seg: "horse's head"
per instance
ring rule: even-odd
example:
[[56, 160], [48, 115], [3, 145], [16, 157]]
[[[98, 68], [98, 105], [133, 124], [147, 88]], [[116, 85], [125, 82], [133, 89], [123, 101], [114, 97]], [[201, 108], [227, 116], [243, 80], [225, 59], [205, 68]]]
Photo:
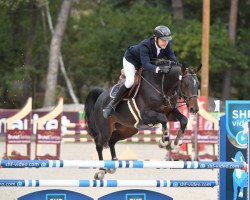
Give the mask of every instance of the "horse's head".
[[196, 74], [200, 70], [202, 65], [199, 66], [193, 69], [188, 68], [184, 65], [182, 68], [182, 76], [179, 93], [179, 96], [183, 98], [187, 106], [190, 113], [197, 113], [199, 110], [197, 98], [198, 96], [198, 91], [200, 84]]

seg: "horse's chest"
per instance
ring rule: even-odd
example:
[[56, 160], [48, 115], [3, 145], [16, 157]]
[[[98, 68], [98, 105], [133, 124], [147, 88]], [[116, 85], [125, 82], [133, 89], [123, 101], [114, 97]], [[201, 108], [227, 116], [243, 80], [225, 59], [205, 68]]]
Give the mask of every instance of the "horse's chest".
[[151, 96], [153, 97], [149, 97], [149, 106], [152, 108], [154, 108], [154, 110], [164, 110], [164, 102], [163, 98], [159, 98], [155, 97]]

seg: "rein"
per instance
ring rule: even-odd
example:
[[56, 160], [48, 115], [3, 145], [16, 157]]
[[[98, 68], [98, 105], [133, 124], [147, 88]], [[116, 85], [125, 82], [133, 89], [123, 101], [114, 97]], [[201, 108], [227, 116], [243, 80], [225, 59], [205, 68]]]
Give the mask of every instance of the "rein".
[[[170, 94], [174, 91], [177, 91], [172, 89], [174, 88], [174, 86], [171, 87], [168, 93], [168, 94], [165, 94], [164, 91], [164, 81], [166, 74], [163, 74], [162, 78], [161, 91], [160, 91], [153, 85], [141, 75], [140, 75], [143, 80], [148, 84], [157, 92], [163, 97], [164, 101], [168, 103], [171, 107], [171, 97], [172, 99], [175, 95], [176, 94], [171, 95], [167, 95]], [[175, 103], [183, 103], [177, 107], [183, 107], [181, 106], [187, 105], [188, 107], [188, 100], [195, 97], [198, 97], [198, 95], [196, 95], [186, 96], [183, 92], [181, 88], [182, 88], [182, 80], [187, 77], [189, 76], [193, 76], [195, 77], [198, 75], [194, 74], [185, 74], [187, 75], [183, 75], [181, 80], [180, 81], [179, 88], [178, 86], [177, 92], [181, 98], [183, 98], [184, 101], [178, 101]]]
[[161, 95], [166, 103], [166, 106], [168, 103], [171, 107], [171, 98], [173, 98], [175, 94], [171, 95], [172, 96], [168, 95], [169, 93], [170, 95], [173, 90], [174, 86], [171, 87], [169, 91], [167, 95], [164, 92], [164, 82], [166, 74], [163, 74], [162, 78], [161, 91], [160, 91], [147, 80], [141, 75], [141, 78], [147, 83], [157, 92]]

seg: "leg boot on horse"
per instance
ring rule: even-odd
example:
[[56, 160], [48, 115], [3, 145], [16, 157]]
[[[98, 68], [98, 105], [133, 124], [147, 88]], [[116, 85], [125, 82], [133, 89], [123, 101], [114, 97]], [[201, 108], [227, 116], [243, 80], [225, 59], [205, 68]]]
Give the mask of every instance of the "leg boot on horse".
[[114, 99], [108, 104], [106, 108], [103, 109], [103, 114], [104, 118], [108, 118], [111, 114], [114, 109], [115, 111], [115, 109], [118, 104], [122, 99], [126, 93], [129, 89], [128, 87], [127, 89], [125, 85], [122, 85], [116, 95]]

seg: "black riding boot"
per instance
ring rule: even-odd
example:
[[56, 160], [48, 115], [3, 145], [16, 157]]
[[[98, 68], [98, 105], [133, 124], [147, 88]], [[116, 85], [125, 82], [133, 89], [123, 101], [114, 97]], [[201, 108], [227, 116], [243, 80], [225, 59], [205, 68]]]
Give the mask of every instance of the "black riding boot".
[[126, 85], [122, 85], [117, 93], [115, 97], [106, 107], [106, 108], [103, 109], [103, 114], [104, 118], [108, 118], [111, 114], [112, 111], [115, 110], [116, 107], [120, 101], [121, 101], [125, 94], [129, 89], [124, 86]]

